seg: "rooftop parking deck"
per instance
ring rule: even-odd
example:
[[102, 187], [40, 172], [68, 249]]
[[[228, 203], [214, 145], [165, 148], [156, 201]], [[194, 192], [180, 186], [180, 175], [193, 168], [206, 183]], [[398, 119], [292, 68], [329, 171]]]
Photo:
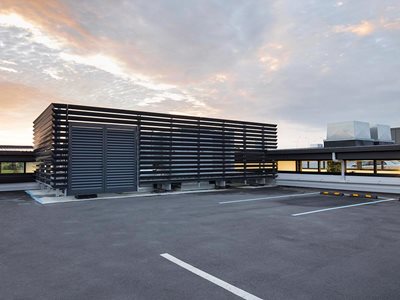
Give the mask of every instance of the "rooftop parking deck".
[[397, 299], [400, 292], [399, 278], [400, 270], [400, 204], [396, 195], [382, 195], [380, 199], [368, 199], [320, 195], [318, 190], [288, 188], [235, 189], [222, 192], [198, 193], [87, 201], [45, 205], [40, 205], [23, 193], [9, 192], [0, 193], [0, 225], [2, 229], [0, 251], [1, 299], [312, 299]]

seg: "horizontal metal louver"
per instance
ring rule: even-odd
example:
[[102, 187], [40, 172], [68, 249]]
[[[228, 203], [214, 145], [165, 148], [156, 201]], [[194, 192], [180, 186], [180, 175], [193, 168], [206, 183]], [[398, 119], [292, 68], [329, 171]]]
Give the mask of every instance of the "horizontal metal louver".
[[74, 123], [97, 124], [107, 126], [123, 126], [137, 128], [139, 184], [149, 184], [171, 182], [225, 180], [243, 180], [273, 177], [276, 171], [276, 166], [268, 156], [268, 150], [277, 148], [277, 127], [273, 124], [219, 119], [203, 117], [175, 115], [159, 113], [55, 103], [49, 106], [34, 122], [34, 137], [35, 153], [39, 166], [37, 174], [37, 180], [52, 187], [64, 190], [68, 187], [69, 173], [68, 167], [69, 147], [70, 139], [69, 124]]

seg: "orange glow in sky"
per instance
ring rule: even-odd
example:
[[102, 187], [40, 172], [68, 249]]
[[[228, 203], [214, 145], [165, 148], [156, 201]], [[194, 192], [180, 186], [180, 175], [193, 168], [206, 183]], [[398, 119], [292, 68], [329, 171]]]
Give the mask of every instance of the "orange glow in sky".
[[334, 1], [317, 1], [306, 4], [302, 1], [226, 1], [222, 4], [206, 0], [200, 2], [138, 1], [77, 1], [71, 2], [59, 0], [0, 0], [0, 144], [32, 144], [32, 122], [51, 102], [59, 102], [246, 120], [279, 124], [279, 147], [303, 147], [313, 143], [321, 143], [325, 133], [326, 123], [356, 119], [399, 126], [398, 101], [400, 95], [400, 83], [398, 78], [400, 39], [400, 5], [397, 0], [381, 2], [376, 0]]

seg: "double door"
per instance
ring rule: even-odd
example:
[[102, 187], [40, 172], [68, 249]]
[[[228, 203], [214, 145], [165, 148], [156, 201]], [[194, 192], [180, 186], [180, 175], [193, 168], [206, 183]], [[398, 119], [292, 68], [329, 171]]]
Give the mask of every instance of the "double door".
[[68, 175], [68, 195], [78, 195], [104, 193], [137, 191], [138, 186], [138, 179], [137, 128], [133, 126], [124, 126], [84, 123], [69, 123], [69, 136]]

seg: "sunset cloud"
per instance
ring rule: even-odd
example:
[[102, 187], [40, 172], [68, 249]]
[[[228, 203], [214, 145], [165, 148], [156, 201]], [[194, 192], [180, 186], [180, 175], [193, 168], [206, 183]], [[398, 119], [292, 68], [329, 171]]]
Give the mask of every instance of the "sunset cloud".
[[51, 94], [45, 91], [26, 85], [2, 81], [4, 82], [0, 82], [0, 102], [1, 106], [0, 113], [0, 144], [32, 144], [32, 123], [36, 117], [40, 114], [42, 110], [52, 102], [72, 102], [68, 99], [66, 99], [56, 94]]
[[[281, 127], [279, 134], [281, 147], [300, 146], [321, 142], [327, 122], [356, 119], [400, 125], [398, 114], [398, 100], [400, 96], [400, 81], [398, 77], [400, 49], [400, 6], [397, 0], [389, 0], [384, 3], [377, 0], [335, 1], [216, 1], [212, 0], [196, 1], [119, 1], [89, 0], [85, 1], [17, 0], [3, 0], [0, 9], [0, 104], [2, 108], [0, 131], [0, 144], [5, 142], [15, 129], [28, 132], [24, 139], [19, 133], [15, 143], [30, 143], [31, 121], [51, 102], [64, 102], [132, 109], [229, 118], [278, 123]], [[312, 140], [298, 133], [299, 129], [312, 132]], [[382, 112], [382, 102], [387, 108]]]
[[359, 24], [353, 25], [340, 25], [335, 27], [335, 32], [350, 32], [357, 35], [362, 36], [364, 36], [369, 35], [373, 33], [375, 29], [375, 27], [372, 23], [367, 21], [364, 21]]
[[0, 11], [1, 15], [0, 20], [3, 19], [10, 26], [15, 26], [30, 30], [37, 39], [37, 40], [45, 42], [47, 46], [57, 48], [64, 44], [71, 44], [77, 47], [81, 47], [94, 41], [94, 37], [90, 35], [88, 31], [75, 20], [73, 16], [73, 8], [69, 8], [68, 6], [57, 0], [32, 0], [28, 1], [22, 0], [2, 0]]
[[400, 30], [400, 20], [396, 21], [387, 21], [384, 19], [380, 19], [382, 20], [374, 22], [370, 21], [362, 21], [361, 23], [353, 25], [341, 25], [335, 26], [334, 31], [338, 33], [347, 32], [352, 33], [359, 36], [365, 36], [373, 34], [375, 31], [380, 30]]
[[42, 32], [39, 28], [35, 27], [35, 23], [31, 23], [19, 14], [11, 13], [6, 13], [4, 14], [0, 14], [0, 26], [7, 28], [14, 27], [26, 30], [30, 33], [30, 41], [37, 43], [42, 44], [47, 47], [53, 49], [60, 49], [61, 45], [61, 42], [49, 36]]
[[0, 70], [3, 71], [7, 72], [18, 73], [18, 71], [12, 68], [1, 66], [0, 65]]

